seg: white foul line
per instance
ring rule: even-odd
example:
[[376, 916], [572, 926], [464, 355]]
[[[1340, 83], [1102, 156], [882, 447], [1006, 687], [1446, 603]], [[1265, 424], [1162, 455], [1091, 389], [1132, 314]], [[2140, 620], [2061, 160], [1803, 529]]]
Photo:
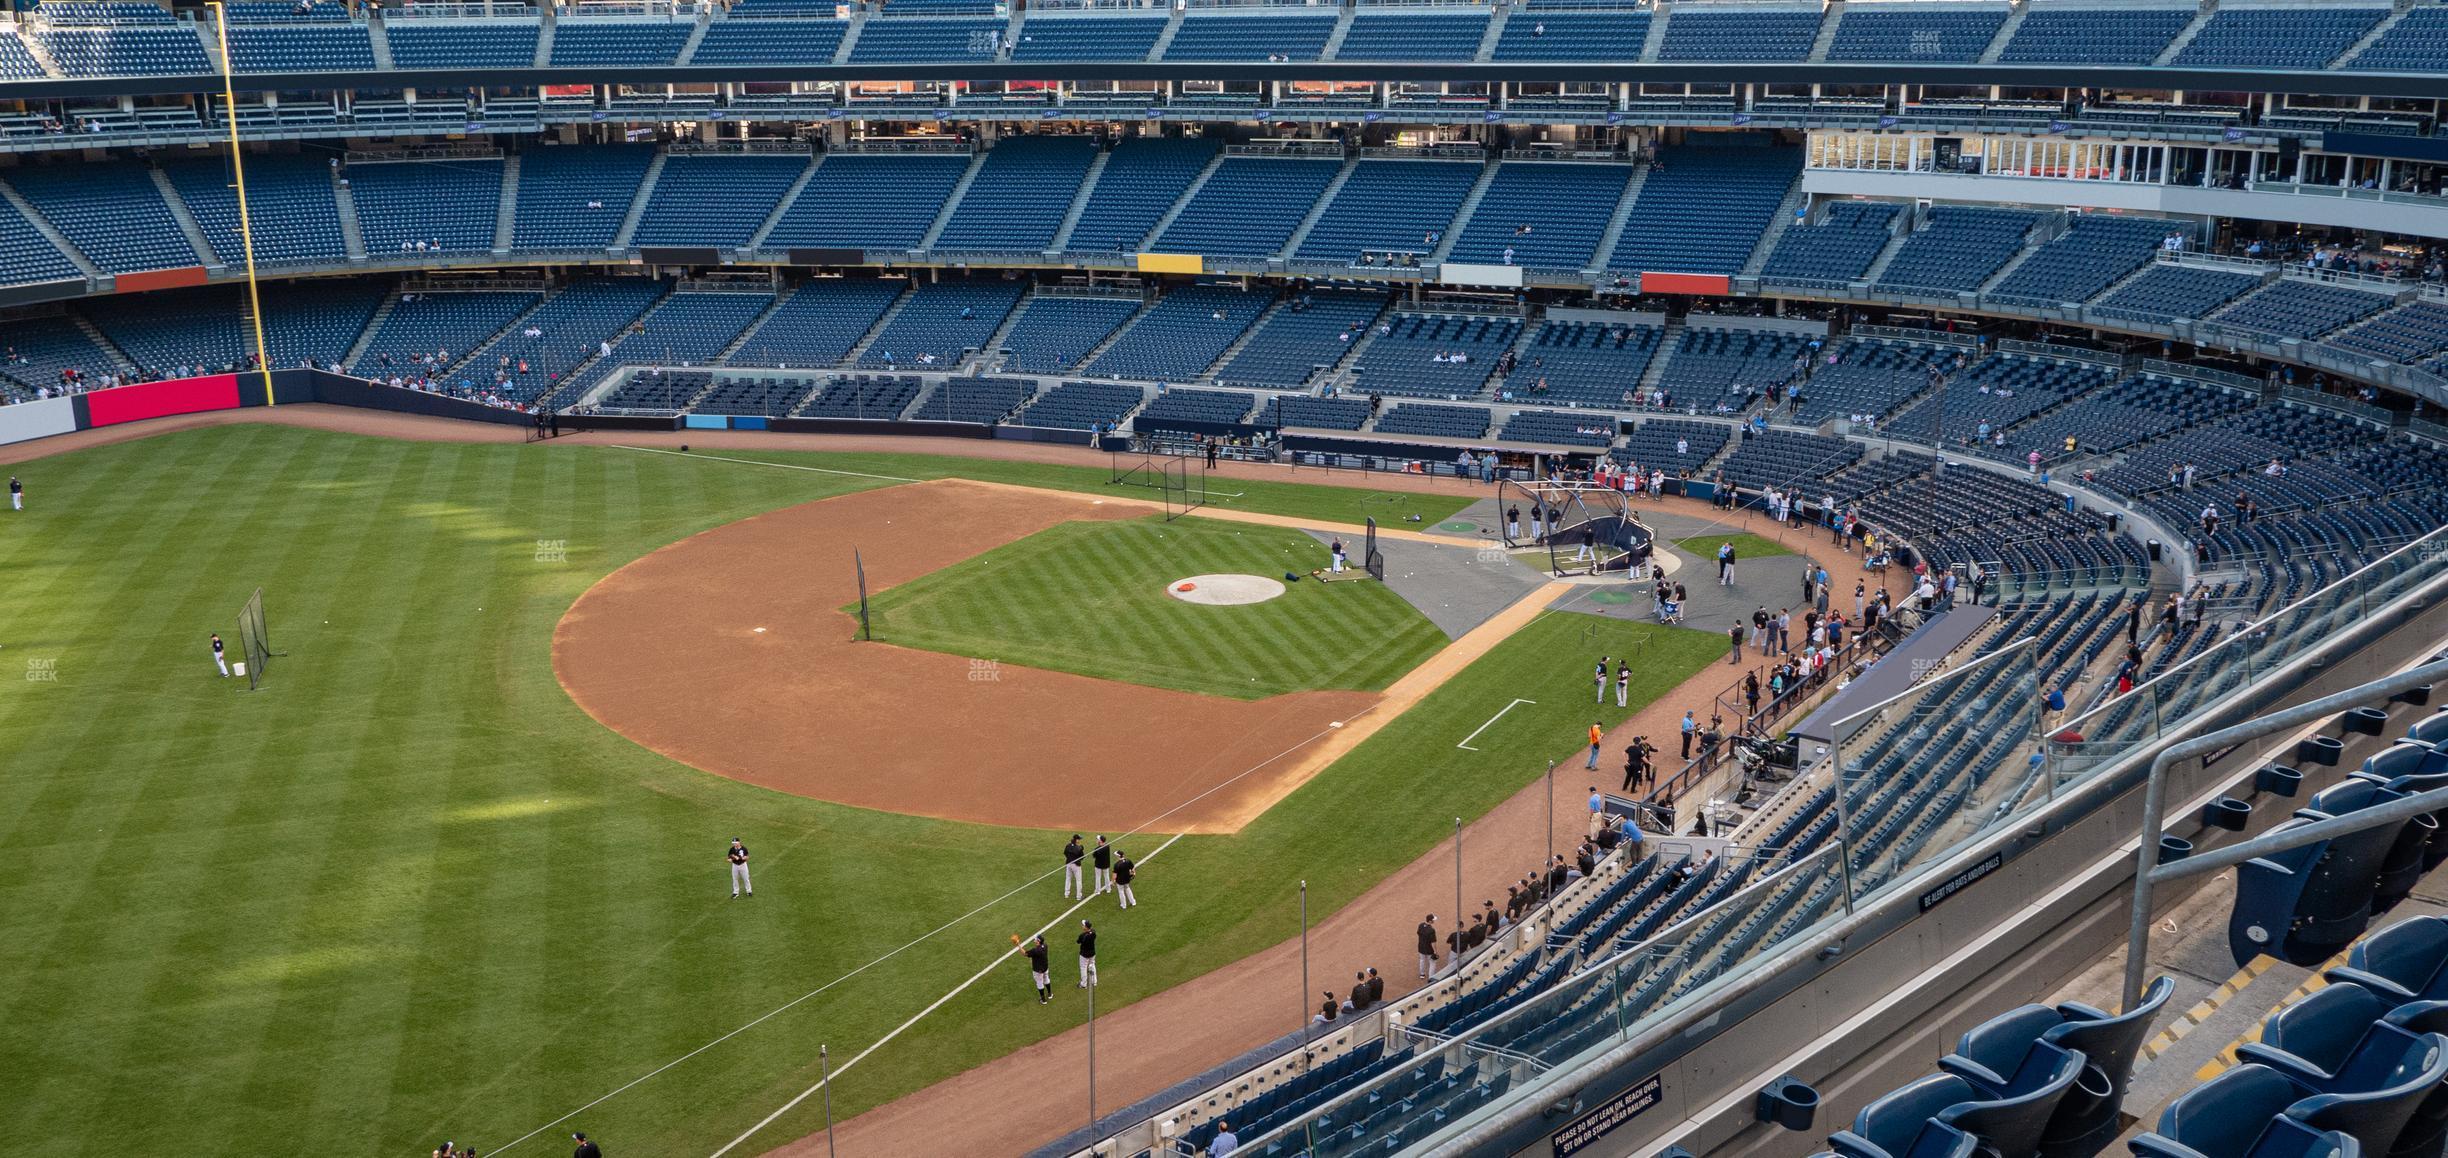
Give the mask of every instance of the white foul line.
[[1517, 698], [1496, 713], [1462, 741], [1457, 744], [1457, 748], [1472, 751], [1481, 751], [1470, 746], [1469, 740], [1474, 739], [1514, 707], [1526, 703], [1535, 705], [1536, 701]]
[[624, 444], [614, 444], [615, 448], [645, 453], [764, 466], [780, 469], [786, 469], [907, 483], [927, 481], [903, 477], [752, 459], [738, 458], [694, 452], [685, 452]]
[[[1022, 945], [1015, 945], [997, 956], [983, 968], [867, 1047], [844, 1064], [831, 1070], [829, 1078], [820, 1080], [713, 1153], [709, 1158], [720, 1158], [821, 1090], [828, 1080], [836, 1079], [871, 1054], [960, 994], [1022, 951]], [[1077, 912], [1099, 893], [1091, 892], [1033, 934], [1042, 935]], [[1176, 833], [1140, 862], [1152, 861], [1182, 837]]]

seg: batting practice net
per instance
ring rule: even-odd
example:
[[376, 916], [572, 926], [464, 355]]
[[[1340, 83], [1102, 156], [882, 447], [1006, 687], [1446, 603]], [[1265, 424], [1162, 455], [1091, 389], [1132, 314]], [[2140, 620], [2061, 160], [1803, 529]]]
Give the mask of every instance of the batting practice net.
[[239, 633], [250, 691], [260, 687], [268, 658], [275, 654], [269, 646], [262, 590], [257, 588], [243, 606], [239, 614]]
[[1139, 451], [1115, 451], [1110, 456], [1109, 485], [1128, 485], [1160, 490], [1167, 522], [1178, 518], [1207, 503], [1207, 471], [1203, 461], [1186, 457]]
[[1363, 568], [1372, 577], [1381, 582], [1385, 580], [1385, 564], [1384, 557], [1378, 546], [1378, 526], [1374, 517], [1367, 517], [1364, 541]]
[[1641, 577], [1650, 558], [1654, 535], [1631, 511], [1631, 495], [1615, 488], [1585, 483], [1514, 482], [1500, 481], [1497, 492], [1498, 517], [1503, 541], [1508, 549], [1544, 548], [1551, 571], [1557, 576], [1615, 574]]

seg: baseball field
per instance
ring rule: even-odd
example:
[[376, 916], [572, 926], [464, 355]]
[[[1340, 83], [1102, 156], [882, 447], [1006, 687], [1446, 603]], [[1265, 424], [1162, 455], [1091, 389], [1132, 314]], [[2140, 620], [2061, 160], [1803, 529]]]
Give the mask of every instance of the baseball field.
[[[823, 1128], [819, 1098], [745, 1133], [816, 1082], [823, 1045], [836, 1072], [830, 1112], [843, 1120], [1075, 1027], [1087, 1011], [1070, 997], [1041, 1008], [1016, 962], [986, 973], [1017, 932], [1077, 925], [1055, 876], [1063, 838], [1094, 821], [1143, 863], [1140, 908], [1093, 903], [1108, 1013], [1293, 936], [1299, 881], [1323, 919], [1576, 752], [1593, 717], [1611, 727], [1721, 656], [1718, 635], [1559, 612], [1527, 615], [1494, 638], [1449, 639], [1386, 586], [1303, 582], [1263, 604], [1206, 608], [1167, 598], [1165, 584], [1192, 574], [1307, 572], [1326, 557], [1294, 524], [1437, 523], [1472, 497], [1240, 479], [1201, 516], [1165, 523], [1099, 466], [850, 452], [651, 452], [610, 446], [412, 441], [236, 422], [22, 462], [30, 508], [1, 522], [0, 866], [0, 1135], [28, 1154], [421, 1154], [448, 1138], [492, 1152], [555, 1153], [580, 1128], [625, 1154], [762, 1153]], [[276, 651], [261, 692], [216, 674], [205, 643], [260, 586]], [[1630, 708], [1587, 706], [1591, 658], [1637, 658]], [[868, 560], [877, 641], [854, 644], [852, 547]], [[721, 852], [734, 836], [752, 849], [757, 896], [730, 900]], [[1332, 728], [1366, 735], [1303, 768], [1297, 753]]]

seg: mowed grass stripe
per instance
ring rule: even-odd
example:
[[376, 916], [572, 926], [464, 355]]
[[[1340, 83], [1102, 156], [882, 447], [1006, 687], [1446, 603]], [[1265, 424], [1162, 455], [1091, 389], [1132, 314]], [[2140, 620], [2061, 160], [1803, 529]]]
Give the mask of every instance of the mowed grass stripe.
[[1444, 644], [1444, 637], [1422, 615], [1380, 584], [1292, 584], [1283, 596], [1259, 604], [1226, 608], [1188, 603], [1166, 594], [1172, 582], [1197, 574], [1300, 574], [1324, 556], [1324, 548], [1300, 531], [1194, 519], [1065, 523], [871, 597], [876, 638], [898, 645], [1192, 692], [1252, 698], [1316, 689], [1379, 690]]

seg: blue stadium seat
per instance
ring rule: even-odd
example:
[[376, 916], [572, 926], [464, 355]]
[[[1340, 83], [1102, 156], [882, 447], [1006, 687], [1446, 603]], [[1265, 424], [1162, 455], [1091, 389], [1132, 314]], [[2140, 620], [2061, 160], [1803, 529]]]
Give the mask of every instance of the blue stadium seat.
[[2418, 6], [2405, 11], [2399, 20], [2370, 45], [2345, 63], [2344, 68], [2363, 71], [2448, 72], [2448, 7]]
[[[261, 265], [340, 261], [346, 257], [331, 169], [322, 161], [311, 157], [259, 156], [247, 159], [248, 197], [256, 261]], [[185, 161], [164, 165], [164, 171], [222, 263], [235, 266], [244, 261], [231, 168], [226, 161]]]
[[1145, 397], [1140, 386], [1098, 382], [1065, 382], [1047, 391], [1019, 412], [1012, 420], [1017, 425], [1085, 430], [1101, 425], [1111, 427], [1139, 406]]
[[[2249, 861], [2239, 867], [2229, 938], [2231, 952], [2240, 966], [2265, 953], [2298, 964], [2314, 964], [2342, 950], [2364, 932], [2371, 920], [2373, 895], [2402, 833], [2393, 825], [2356, 832]], [[2349, 778], [2314, 795], [2306, 807], [2270, 831], [2283, 831], [2324, 817], [2348, 814], [2395, 799], [2397, 794], [2376, 783]]]
[[2161, 322], [2177, 319], [2192, 320], [2204, 317], [2226, 303], [2261, 284], [2261, 278], [2251, 273], [2168, 264], [2156, 265], [2101, 301], [2094, 309], [2103, 316], [2131, 320]]
[[1003, 369], [1013, 372], [1040, 373], [1069, 373], [1139, 310], [1141, 301], [1132, 297], [1077, 297], [1041, 293], [1031, 297], [1003, 339], [1000, 350], [1005, 356]]
[[885, 16], [869, 18], [854, 43], [848, 59], [850, 63], [868, 63], [990, 61], [998, 57], [1007, 25], [1001, 18], [894, 18]]
[[1662, 333], [1656, 326], [1577, 321], [1550, 321], [1543, 322], [1519, 355], [1518, 364], [1502, 383], [1502, 396], [1507, 400], [1555, 404], [1617, 407], [1627, 405], [1626, 394], [1642, 378], [1657, 349]]
[[1963, 1079], [1990, 1098], [2003, 1097], [2017, 1085], [2015, 1078], [2044, 1047], [2059, 1048], [2084, 1057], [2089, 1079], [2070, 1089], [2057, 1105], [2038, 1141], [2043, 1154], [2095, 1154], [2121, 1130], [2119, 1115], [2138, 1051], [2175, 990], [2172, 977], [2155, 978], [2135, 1007], [2118, 1016], [2079, 1003], [2055, 1006], [2027, 1005], [1986, 1021], [1960, 1037], [1956, 1050], [1938, 1060], [1939, 1069]]
[[1306, 13], [1258, 16], [1244, 15], [1214, 15], [1195, 12], [1185, 15], [1172, 41], [1167, 45], [1162, 59], [1173, 61], [1256, 61], [1279, 57], [1294, 61], [1318, 61], [1338, 21], [1333, 13]]
[[1150, 247], [1159, 252], [1219, 256], [1260, 257], [1278, 254], [1342, 165], [1340, 161], [1299, 158], [1228, 156]]
[[1819, 32], [1821, 13], [1815, 8], [1807, 11], [1791, 10], [1746, 11], [1740, 8], [1712, 9], [1687, 5], [1671, 12], [1657, 58], [1662, 61], [1800, 61], [1808, 55]]
[[2261, 69], [2317, 69], [2338, 56], [2386, 17], [2389, 9], [2321, 6], [2275, 8], [2220, 8], [2171, 63], [2178, 67], [2227, 67]]
[[1013, 61], [1135, 61], [1147, 59], [1168, 22], [1161, 16], [1072, 16], [1032, 11], [1019, 31], [1010, 53]]
[[2327, 971], [2329, 981], [2359, 985], [2397, 1002], [2439, 999], [2448, 995], [2448, 917], [2426, 916], [2399, 920], [2352, 945], [2346, 965]]
[[1523, 322], [1518, 317], [1465, 314], [1396, 314], [1359, 354], [1354, 364], [1355, 391], [1391, 397], [1465, 398], [1482, 395], [1497, 360], [1518, 339]]
[[1475, 58], [1490, 19], [1484, 12], [1422, 11], [1395, 11], [1359, 8], [1335, 53], [1336, 60], [1359, 61], [1465, 61]]
[[1976, 289], [2022, 249], [2025, 236], [2038, 219], [2034, 214], [2020, 210], [1958, 205], [1940, 205], [1929, 211], [1926, 224], [1903, 243], [1876, 283], [1879, 289], [1931, 293], [1952, 293]]
[[1448, 254], [1450, 261], [1489, 264], [1509, 263], [1529, 268], [1585, 269], [1595, 264], [1595, 251], [1621, 199], [1632, 170], [1622, 165], [1506, 161], [1501, 164]]
[[690, 58], [690, 65], [827, 64], [835, 58], [848, 26], [845, 21], [830, 18], [809, 20], [769, 19], [719, 21], [711, 24]]
[[2209, 321], [2220, 326], [2287, 337], [2308, 339], [2370, 317], [2393, 304], [2393, 298], [2387, 294], [2339, 285], [2286, 279], [2268, 285], [2216, 314]]
[[35, 40], [68, 77], [208, 74], [215, 71], [195, 30], [185, 27], [120, 26], [116, 27], [53, 27], [33, 33]]
[[503, 163], [492, 159], [465, 159], [440, 162], [355, 163], [343, 171], [351, 184], [362, 239], [370, 258], [381, 259], [414, 249], [418, 241], [446, 253], [490, 252], [498, 219]]
[[1026, 283], [1016, 281], [978, 278], [945, 280], [921, 284], [860, 357], [862, 367], [912, 370], [927, 368], [950, 369], [968, 349], [981, 349], [1014, 307]]
[[104, 271], [112, 273], [195, 266], [199, 260], [164, 200], [147, 167], [136, 163], [96, 163], [77, 165], [20, 166], [7, 171], [6, 180], [77, 248]]
[[1036, 387], [1032, 380], [989, 377], [953, 377], [938, 383], [909, 415], [910, 420], [960, 422], [991, 425], [1003, 421], [1027, 401]]
[[1763, 281], [1805, 285], [1849, 282], [1862, 276], [1893, 236], [1893, 220], [1899, 206], [1885, 202], [1839, 201], [1826, 206], [1820, 225], [1796, 224], [1787, 229], [1760, 270]]
[[[1016, 136], [1001, 140], [986, 156], [933, 245], [941, 250], [1043, 250], [1052, 243], [1097, 153], [1093, 139], [1080, 136]], [[921, 196], [915, 189], [904, 196]]]
[[541, 300], [538, 293], [509, 291], [476, 292], [422, 292], [396, 302], [366, 344], [363, 358], [351, 370], [369, 377], [387, 377], [394, 373], [414, 377], [423, 358], [439, 357], [445, 370]]
[[1423, 259], [1433, 252], [1483, 168], [1479, 165], [1447, 162], [1377, 159], [1360, 161], [1317, 218], [1294, 256], [1301, 259], [1352, 262], [1362, 253], [1415, 253]]
[[728, 364], [795, 367], [839, 365], [907, 287], [902, 280], [863, 278], [813, 278], [797, 287], [747, 336]]
[[2258, 1065], [2242, 1064], [2179, 1096], [2164, 1110], [2154, 1130], [2127, 1143], [2137, 1158], [2359, 1158], [2363, 1148], [2357, 1139], [2330, 1126], [2317, 1124], [2305, 1110], [2293, 1084], [2275, 1071]]
[[0, 30], [0, 80], [25, 80], [42, 79], [48, 75], [39, 61], [26, 46], [17, 32], [12, 30]]
[[2003, 5], [1979, 3], [1903, 3], [1899, 4], [1852, 4], [1843, 11], [1825, 58], [1831, 61], [1970, 62], [1979, 60], [2004, 23], [2011, 9]]
[[393, 66], [402, 69], [491, 68], [526, 68], [534, 65], [540, 38], [540, 25], [533, 21], [500, 19], [467, 21], [410, 19], [393, 21], [386, 26], [385, 35]]
[[668, 157], [631, 240], [633, 246], [711, 246], [728, 250], [746, 245], [811, 161], [805, 154], [689, 154]]
[[764, 243], [766, 248], [835, 247], [889, 252], [917, 248], [972, 159], [966, 153], [918, 155], [827, 153], [799, 195], [782, 212]]
[[[1372, 429], [1378, 433], [1471, 440], [1486, 438], [1493, 417], [1487, 408], [1414, 402], [1404, 402], [1386, 409], [1377, 419]], [[1515, 435], [1508, 433], [1504, 436], [1511, 440]]]
[[1157, 222], [1215, 157], [1220, 146], [1211, 138], [1181, 139], [1143, 136], [1124, 139], [1115, 146], [1095, 183], [1067, 242], [1069, 250], [1091, 253], [1138, 250]]
[[548, 62], [554, 66], [593, 65], [648, 65], [673, 63], [695, 30], [692, 22], [677, 20], [646, 21], [566, 18], [558, 20]]
[[2002, 63], [2061, 63], [2146, 65], [2154, 61], [2197, 15], [2195, 8], [2111, 7], [2035, 7], [2031, 7], [1999, 58]]
[[1231, 287], [1199, 285], [1176, 289], [1147, 310], [1108, 349], [1085, 368], [1084, 373], [1103, 377], [1179, 381], [1198, 376], [1254, 323], [1273, 300], [1273, 290], [1244, 290]]
[[1617, 59], [1646, 42], [1652, 14], [1646, 9], [1629, 10], [1580, 12], [1567, 11], [1522, 13], [1523, 19], [1509, 19], [1500, 35], [1491, 58], [1498, 61], [1573, 61]]
[[1782, 199], [1799, 174], [1801, 157], [1795, 150], [1763, 147], [1723, 149], [1685, 146], [1660, 148], [1657, 162], [1645, 180], [1613, 253], [1605, 258], [1609, 267], [1620, 270], [1728, 274], [1739, 272], [1761, 236], [1767, 231]]
[[1134, 428], [1141, 432], [1164, 430], [1205, 433], [1214, 428], [1239, 425], [1249, 418], [1256, 405], [1256, 396], [1248, 392], [1192, 389], [1169, 389], [1159, 393], [1133, 420]]
[[512, 249], [527, 251], [601, 251], [611, 247], [655, 154], [651, 148], [628, 146], [564, 146], [538, 148], [522, 156], [513, 223]]
[[1221, 384], [1298, 388], [1308, 384], [1325, 368], [1338, 363], [1365, 339], [1369, 324], [1384, 310], [1387, 299], [1383, 293], [1352, 291], [1315, 291], [1299, 295], [1264, 319], [1249, 341], [1215, 375]]
[[2166, 237], [2182, 228], [2179, 223], [2158, 218], [2087, 214], [2072, 219], [2066, 232], [2042, 245], [1999, 281], [1989, 293], [2000, 300], [2049, 308], [2085, 301], [2151, 261]]
[[227, 32], [232, 71], [245, 73], [333, 71], [371, 71], [376, 66], [368, 30], [361, 25], [303, 24], [299, 25], [237, 25]]

